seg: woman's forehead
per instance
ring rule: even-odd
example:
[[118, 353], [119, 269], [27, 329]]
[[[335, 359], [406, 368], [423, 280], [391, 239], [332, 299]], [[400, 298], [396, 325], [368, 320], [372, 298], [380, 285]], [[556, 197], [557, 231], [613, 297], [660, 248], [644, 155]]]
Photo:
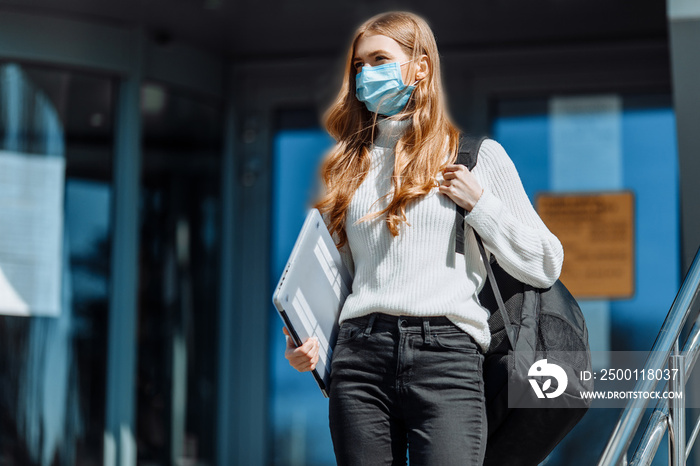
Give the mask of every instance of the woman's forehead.
[[356, 58], [368, 56], [377, 52], [384, 52], [395, 56], [404, 54], [403, 50], [399, 43], [390, 37], [379, 34], [374, 34], [370, 35], [364, 34], [359, 37], [355, 45], [354, 57]]

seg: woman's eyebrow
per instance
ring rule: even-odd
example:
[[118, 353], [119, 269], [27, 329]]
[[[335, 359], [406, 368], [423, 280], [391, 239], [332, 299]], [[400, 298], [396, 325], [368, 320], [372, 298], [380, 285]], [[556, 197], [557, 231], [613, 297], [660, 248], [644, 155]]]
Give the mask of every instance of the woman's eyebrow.
[[378, 50], [376, 51], [372, 52], [368, 55], [370, 56], [383, 55], [392, 55], [388, 52], [383, 50]]
[[[374, 51], [369, 53], [368, 56], [369, 57], [373, 57], [379, 55], [383, 55], [392, 56], [389, 52], [382, 50], [376, 50]], [[361, 60], [361, 58], [356, 56], [353, 59], [353, 61], [357, 61]]]

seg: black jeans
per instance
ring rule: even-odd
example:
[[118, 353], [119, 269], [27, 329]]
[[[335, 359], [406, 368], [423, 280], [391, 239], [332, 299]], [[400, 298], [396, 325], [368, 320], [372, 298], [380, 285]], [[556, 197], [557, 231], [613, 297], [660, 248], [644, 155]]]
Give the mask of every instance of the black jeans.
[[430, 465], [482, 465], [484, 457], [487, 430], [482, 373], [483, 356], [478, 343], [444, 317], [398, 317], [381, 314], [372, 315], [348, 320], [341, 325], [332, 361], [329, 408], [330, 429], [338, 465], [405, 465], [407, 446], [411, 466]]

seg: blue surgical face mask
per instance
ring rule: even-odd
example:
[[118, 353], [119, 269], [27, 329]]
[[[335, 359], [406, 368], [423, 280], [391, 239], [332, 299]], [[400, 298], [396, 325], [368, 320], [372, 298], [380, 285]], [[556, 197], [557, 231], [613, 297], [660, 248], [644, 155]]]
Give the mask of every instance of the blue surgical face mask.
[[393, 62], [372, 67], [368, 65], [363, 66], [361, 72], [356, 75], [356, 96], [359, 101], [364, 102], [370, 112], [388, 116], [396, 115], [404, 109], [416, 85], [405, 85], [402, 80], [401, 67], [404, 63]]

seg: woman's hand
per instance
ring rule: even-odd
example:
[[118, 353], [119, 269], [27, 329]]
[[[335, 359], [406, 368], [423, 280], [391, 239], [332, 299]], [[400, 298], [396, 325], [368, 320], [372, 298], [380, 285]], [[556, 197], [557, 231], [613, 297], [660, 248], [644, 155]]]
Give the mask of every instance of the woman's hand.
[[450, 164], [443, 171], [443, 176], [444, 180], [439, 187], [439, 192], [448, 196], [457, 204], [468, 211], [472, 210], [482, 195], [483, 189], [473, 174], [463, 164]]
[[290, 365], [300, 372], [304, 372], [314, 370], [319, 360], [319, 341], [315, 338], [308, 338], [300, 347], [295, 347], [294, 343], [286, 327], [283, 327], [283, 331], [286, 336], [286, 340], [287, 344], [285, 354], [285, 358], [289, 360]]

